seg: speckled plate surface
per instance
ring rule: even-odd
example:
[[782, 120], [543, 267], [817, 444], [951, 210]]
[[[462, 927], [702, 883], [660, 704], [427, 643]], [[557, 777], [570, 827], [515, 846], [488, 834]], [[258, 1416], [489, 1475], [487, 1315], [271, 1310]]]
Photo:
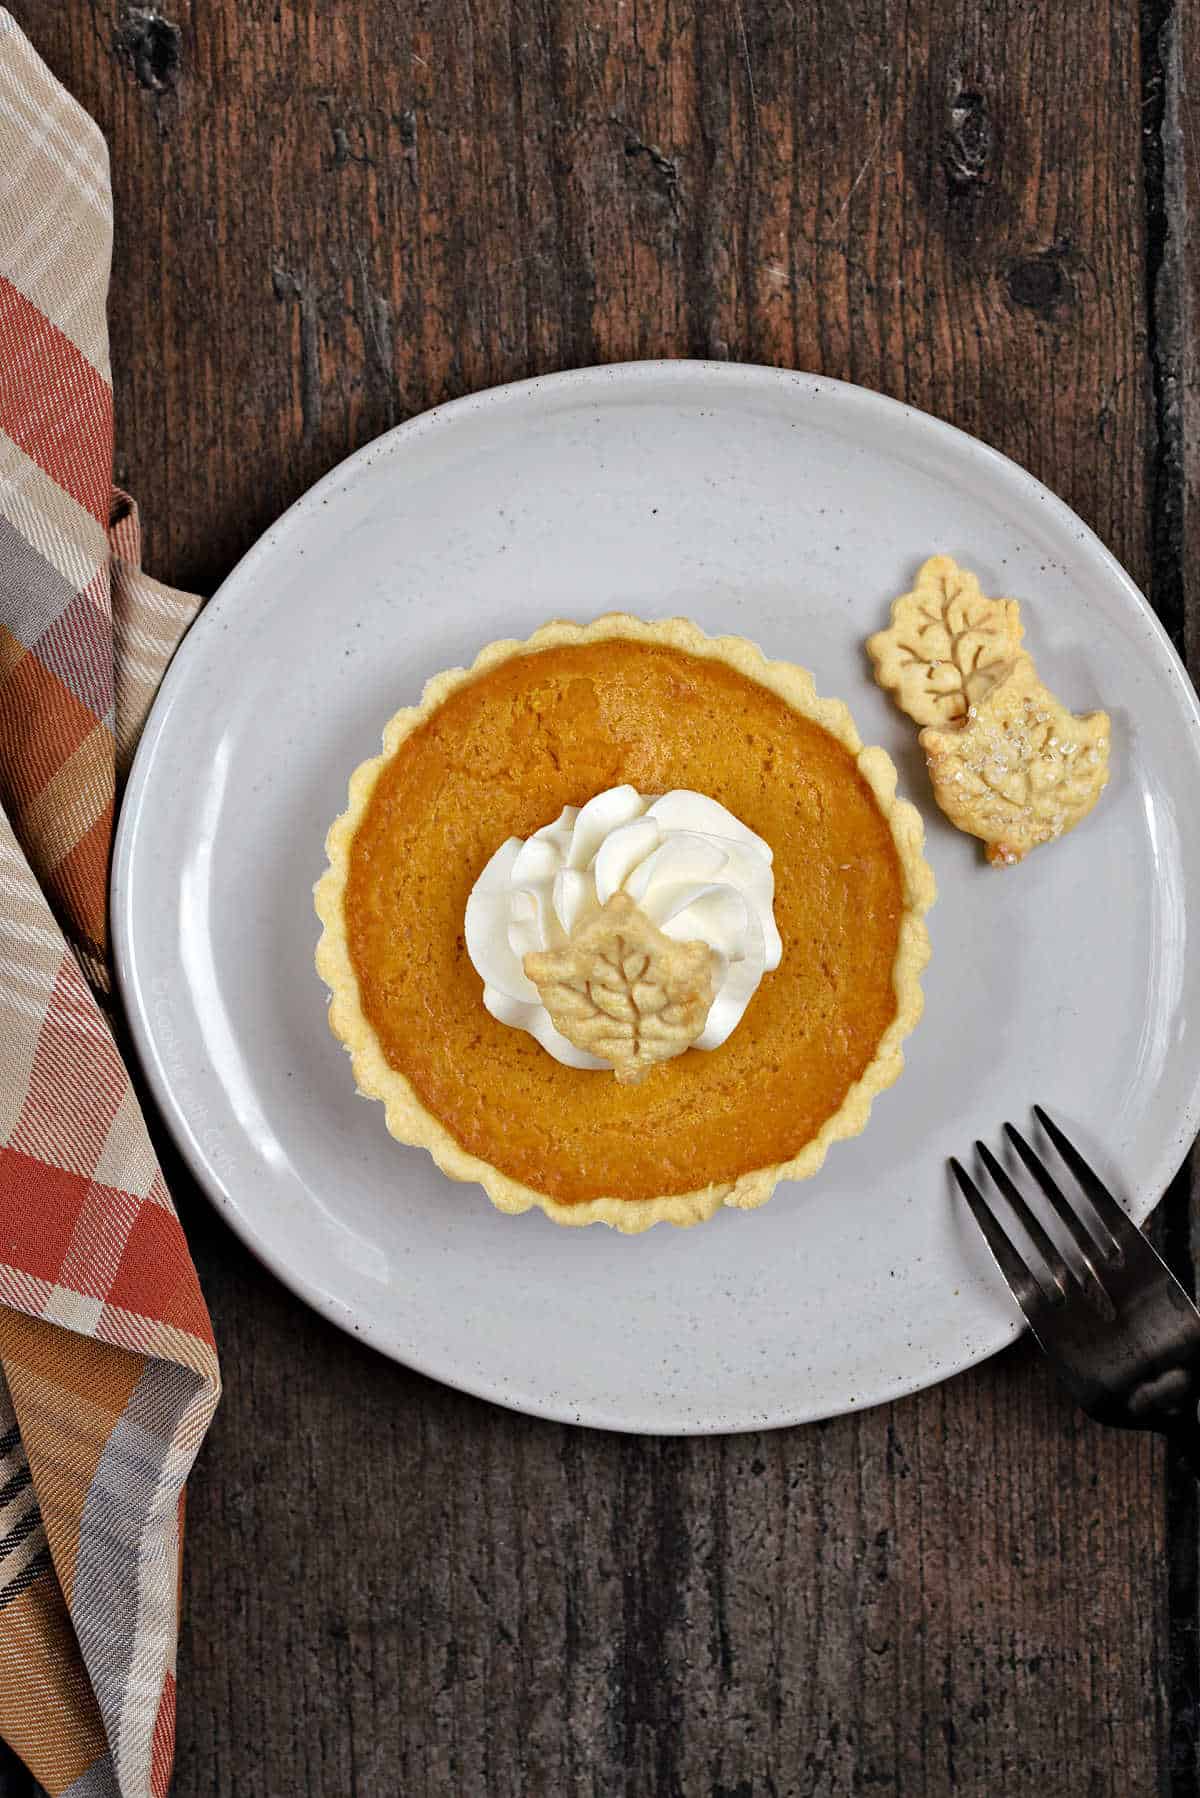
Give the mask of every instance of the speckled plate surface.
[[[1130, 580], [1079, 519], [1022, 470], [950, 427], [860, 389], [780, 371], [678, 362], [590, 370], [496, 390], [426, 414], [363, 450], [303, 497], [239, 564], [196, 625], [168, 674], [140, 748], [120, 822], [112, 886], [118, 978], [153, 1091], [192, 1168], [234, 1228], [298, 1295], [387, 1354], [488, 1399], [550, 1417], [627, 1430], [699, 1432], [782, 1425], [869, 1405], [943, 1378], [1007, 1344], [1019, 1321], [947, 1183], [944, 1158], [1040, 1100], [1056, 1112], [1141, 1218], [1158, 1199], [1200, 1122], [1200, 959], [1184, 896], [1200, 888], [1200, 706], [1164, 635]], [[939, 887], [925, 1017], [909, 1044], [907, 1069], [859, 1139], [835, 1148], [817, 1179], [781, 1189], [764, 1210], [633, 1238], [496, 1214], [479, 1190], [446, 1183], [426, 1156], [388, 1138], [380, 1109], [356, 1098], [311, 962], [318, 929], [310, 900], [327, 824], [343, 806], [348, 773], [377, 747], [381, 725], [435, 670], [468, 661], [489, 638], [524, 635], [551, 616], [589, 617], [616, 604], [649, 617], [681, 612], [812, 668], [820, 691], [848, 700], [865, 739], [888, 747], [924, 816]], [[1100, 808], [1073, 836], [1013, 871], [992, 871], [933, 808], [913, 731], [872, 683], [861, 645], [926, 555], [941, 549], [976, 569], [986, 590], [1018, 596], [1040, 671], [1075, 710], [1103, 705], [1113, 714], [1115, 775]]]

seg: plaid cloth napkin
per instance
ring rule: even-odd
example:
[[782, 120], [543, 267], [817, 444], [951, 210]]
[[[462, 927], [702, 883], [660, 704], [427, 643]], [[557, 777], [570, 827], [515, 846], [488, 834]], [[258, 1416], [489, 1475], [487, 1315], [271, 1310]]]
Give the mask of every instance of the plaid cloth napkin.
[[184, 1483], [217, 1401], [220, 1383], [211, 1327], [193, 1266], [104, 1010], [108, 992], [106, 890], [116, 791], [161, 674], [198, 603], [141, 574], [136, 510], [112, 489], [113, 431], [106, 314], [112, 219], [106, 146], [97, 128], [50, 75], [6, 10], [0, 7], [0, 1732], [51, 1795], [165, 1794], [172, 1767]]

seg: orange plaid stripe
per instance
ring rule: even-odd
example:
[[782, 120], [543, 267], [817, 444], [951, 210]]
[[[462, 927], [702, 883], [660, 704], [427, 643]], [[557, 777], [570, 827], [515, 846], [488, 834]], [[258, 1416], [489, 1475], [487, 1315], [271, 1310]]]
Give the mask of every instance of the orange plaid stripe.
[[111, 489], [112, 421], [104, 301], [112, 232], [106, 151], [96, 128], [61, 89], [0, 6], [0, 168], [21, 167], [21, 182], [0, 187], [0, 1489], [0, 1731], [50, 1793], [164, 1798], [174, 1750], [175, 1664], [185, 1480], [216, 1403], [220, 1385], [211, 1328], [192, 1264], [125, 1071], [95, 994], [106, 990], [106, 886], [118, 766], [125, 768], [160, 675], [197, 604], [142, 574], [136, 511]]
[[112, 389], [65, 335], [4, 276], [0, 274], [0, 415], [11, 425], [6, 434], [99, 522], [107, 525], [112, 474], [105, 476], [89, 445], [113, 439]]

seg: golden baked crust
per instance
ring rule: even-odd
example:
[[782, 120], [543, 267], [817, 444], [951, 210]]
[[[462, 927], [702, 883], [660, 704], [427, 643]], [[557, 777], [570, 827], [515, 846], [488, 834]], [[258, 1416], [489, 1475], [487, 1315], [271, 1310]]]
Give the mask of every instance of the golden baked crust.
[[982, 594], [977, 577], [947, 555], [934, 555], [923, 563], [913, 589], [893, 600], [890, 626], [869, 638], [866, 647], [873, 662], [878, 685], [891, 692], [897, 704], [918, 726], [943, 727], [965, 720], [969, 707], [978, 703], [1014, 662], [1024, 658], [1019, 605], [1011, 599], [994, 599]]
[[992, 866], [1015, 866], [1032, 849], [1069, 832], [1093, 809], [1107, 783], [1111, 728], [1107, 713], [1073, 714], [1040, 682], [1032, 657], [1024, 647], [1019, 603], [982, 594], [977, 577], [944, 554], [925, 560], [912, 590], [893, 601], [889, 627], [866, 640], [877, 682], [918, 726], [936, 803], [957, 828], [982, 840]]
[[[439, 674], [427, 686], [420, 705], [397, 713], [385, 730], [383, 754], [362, 765], [351, 778], [348, 810], [332, 825], [327, 842], [329, 866], [316, 887], [316, 909], [324, 927], [317, 953], [317, 968], [331, 991], [330, 1027], [350, 1051], [359, 1091], [384, 1101], [389, 1131], [400, 1140], [428, 1149], [441, 1169], [453, 1179], [480, 1183], [500, 1210], [514, 1214], [538, 1205], [557, 1223], [605, 1222], [625, 1232], [638, 1232], [661, 1220], [686, 1225], [711, 1216], [721, 1205], [745, 1208], [763, 1203], [780, 1179], [803, 1178], [817, 1171], [831, 1142], [857, 1134], [865, 1125], [873, 1098], [896, 1078], [903, 1064], [901, 1044], [921, 1013], [920, 972], [929, 957], [923, 915], [934, 897], [933, 877], [922, 855], [923, 828], [916, 809], [895, 797], [895, 769], [883, 750], [863, 748], [848, 711], [839, 701], [818, 699], [809, 674], [787, 663], [768, 662], [754, 646], [739, 638], [709, 638], [684, 618], [650, 625], [628, 615], [611, 614], [587, 626], [551, 623], [524, 643], [508, 640], [486, 646], [472, 667]], [[352, 846], [381, 775], [407, 737], [424, 725], [453, 694], [514, 658], [556, 648], [616, 641], [660, 645], [731, 667], [822, 728], [848, 752], [886, 822], [900, 871], [902, 899], [892, 977], [896, 1010], [870, 1061], [836, 1110], [795, 1156], [692, 1191], [645, 1198], [595, 1197], [565, 1203], [516, 1179], [464, 1148], [417, 1095], [409, 1080], [391, 1065], [363, 1008], [347, 927], [346, 900]]]
[[624, 891], [616, 891], [599, 911], [574, 931], [562, 949], [526, 954], [523, 971], [538, 989], [552, 1023], [569, 1042], [609, 1063], [619, 1083], [639, 1082], [651, 1067], [684, 1051], [702, 1033], [714, 996], [715, 954], [705, 942], [677, 942], [666, 936]]
[[995, 866], [1015, 865], [1033, 848], [1068, 833], [1094, 808], [1109, 779], [1110, 718], [1102, 710], [1077, 717], [1040, 682], [1030, 658], [1022, 656], [969, 712], [962, 726], [946, 730], [927, 728], [919, 733], [937, 803], [955, 826], [985, 841], [987, 858]]

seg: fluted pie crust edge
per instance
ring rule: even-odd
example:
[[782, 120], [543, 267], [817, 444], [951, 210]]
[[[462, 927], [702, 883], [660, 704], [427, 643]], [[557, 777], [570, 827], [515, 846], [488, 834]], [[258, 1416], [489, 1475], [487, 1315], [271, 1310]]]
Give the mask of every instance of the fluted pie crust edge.
[[[858, 1135], [867, 1123], [874, 1097], [895, 1082], [903, 1067], [902, 1043], [919, 1019], [924, 1003], [919, 979], [931, 952], [923, 916], [935, 898], [935, 880], [923, 854], [923, 822], [915, 806], [896, 797], [896, 768], [884, 750], [863, 746], [848, 708], [840, 700], [819, 698], [810, 673], [791, 663], [769, 660], [748, 640], [734, 636], [710, 637], [684, 617], [652, 623], [614, 612], [583, 626], [565, 621], [550, 622], [524, 641], [499, 640], [484, 647], [471, 667], [440, 672], [426, 684], [420, 704], [397, 712], [384, 729], [382, 754], [363, 762], [351, 776], [347, 809], [332, 824], [325, 843], [329, 865], [314, 888], [314, 904], [323, 929], [316, 952], [316, 969], [330, 992], [329, 1027], [349, 1052], [358, 1092], [383, 1103], [388, 1131], [400, 1142], [426, 1149], [449, 1179], [481, 1185], [498, 1211], [516, 1215], [537, 1206], [557, 1224], [577, 1226], [603, 1222], [625, 1233], [638, 1233], [662, 1221], [685, 1227], [708, 1219], [723, 1206], [749, 1210], [766, 1202], [780, 1181], [805, 1179], [818, 1172], [832, 1143]], [[458, 689], [510, 659], [540, 650], [618, 639], [667, 646], [726, 664], [783, 699], [795, 711], [819, 724], [855, 757], [856, 763], [890, 829], [902, 875], [904, 904], [892, 977], [898, 1008], [873, 1057], [838, 1109], [795, 1157], [692, 1192], [632, 1200], [609, 1196], [566, 1204], [519, 1182], [464, 1149], [420, 1100], [406, 1077], [391, 1067], [361, 1006], [358, 983], [350, 955], [344, 905], [352, 843], [369, 804], [377, 779], [402, 742]]]

